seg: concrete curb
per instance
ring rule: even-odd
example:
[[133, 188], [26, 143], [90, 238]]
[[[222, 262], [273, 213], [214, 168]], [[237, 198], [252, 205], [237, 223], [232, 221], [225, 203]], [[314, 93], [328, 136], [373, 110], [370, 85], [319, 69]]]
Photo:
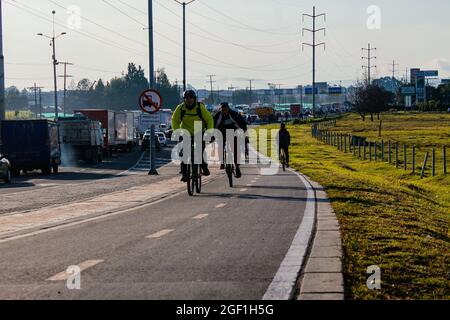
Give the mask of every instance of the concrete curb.
[[298, 282], [299, 293], [296, 300], [345, 300], [344, 284], [342, 262], [342, 246], [340, 228], [338, 221], [327, 195], [322, 186], [303, 175], [309, 182], [314, 189], [316, 194], [316, 216], [317, 224], [311, 249], [306, 264], [303, 269]]

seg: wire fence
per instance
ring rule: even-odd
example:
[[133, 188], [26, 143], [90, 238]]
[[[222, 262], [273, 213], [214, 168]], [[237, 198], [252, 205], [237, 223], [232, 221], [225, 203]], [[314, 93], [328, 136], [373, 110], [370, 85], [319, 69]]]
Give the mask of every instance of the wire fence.
[[364, 161], [385, 162], [392, 164], [397, 168], [413, 174], [420, 174], [421, 178], [429, 176], [434, 177], [441, 174], [448, 175], [447, 164], [447, 146], [430, 148], [426, 148], [411, 144], [410, 145], [389, 140], [368, 141], [366, 137], [357, 136], [352, 134], [344, 134], [329, 130], [336, 125], [336, 120], [313, 124], [311, 128], [313, 137], [319, 141], [332, 146], [345, 153], [351, 153], [356, 158]]

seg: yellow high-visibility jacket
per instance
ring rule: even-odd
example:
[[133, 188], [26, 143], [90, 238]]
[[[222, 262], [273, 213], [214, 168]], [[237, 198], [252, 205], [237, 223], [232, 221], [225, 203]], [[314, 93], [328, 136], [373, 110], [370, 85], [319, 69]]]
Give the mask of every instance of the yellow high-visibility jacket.
[[[195, 107], [191, 111], [186, 107], [185, 103], [181, 103], [176, 109], [172, 117], [172, 129], [176, 130], [181, 128], [186, 130], [192, 135], [196, 134], [194, 125], [195, 121], [202, 122], [203, 124], [203, 129], [209, 130], [210, 129], [214, 129], [214, 121], [212, 116], [203, 103], [197, 103]], [[200, 111], [197, 109], [200, 108]], [[199, 116], [201, 113], [201, 117]]]

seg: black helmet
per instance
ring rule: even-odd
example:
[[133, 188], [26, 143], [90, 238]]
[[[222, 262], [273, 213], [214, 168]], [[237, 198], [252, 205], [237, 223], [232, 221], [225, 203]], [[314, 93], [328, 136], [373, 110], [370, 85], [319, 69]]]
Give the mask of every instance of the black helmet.
[[197, 98], [196, 94], [194, 90], [186, 90], [183, 95], [183, 98], [186, 99], [190, 97], [192, 97], [196, 99]]
[[229, 108], [229, 106], [228, 102], [223, 102], [220, 104], [222, 108], [225, 107], [225, 108]]

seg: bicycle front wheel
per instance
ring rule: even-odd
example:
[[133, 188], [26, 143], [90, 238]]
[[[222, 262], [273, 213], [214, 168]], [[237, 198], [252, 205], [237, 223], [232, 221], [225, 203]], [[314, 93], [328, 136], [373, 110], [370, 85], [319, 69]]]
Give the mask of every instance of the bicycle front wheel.
[[[200, 170], [197, 169], [197, 173], [196, 186], [196, 191], [199, 195], [201, 193], [202, 187], [202, 175], [200, 171]], [[197, 167], [198, 169], [198, 164]]]
[[187, 165], [186, 169], [187, 179], [187, 188], [189, 196], [193, 196], [194, 194], [194, 182], [193, 175], [191, 171], [191, 165]]

